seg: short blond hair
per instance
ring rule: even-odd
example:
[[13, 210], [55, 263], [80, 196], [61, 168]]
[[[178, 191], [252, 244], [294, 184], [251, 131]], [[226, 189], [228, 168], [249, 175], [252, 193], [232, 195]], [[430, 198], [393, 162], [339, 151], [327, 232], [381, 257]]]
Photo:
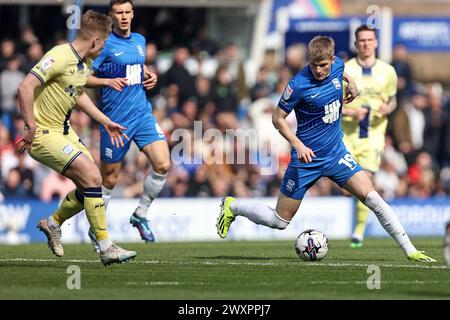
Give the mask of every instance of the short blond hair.
[[107, 15], [91, 10], [87, 10], [81, 17], [81, 26], [78, 32], [77, 36], [82, 39], [86, 40], [98, 34], [105, 39], [111, 31], [112, 27], [112, 19]]
[[321, 61], [332, 58], [334, 55], [335, 42], [331, 37], [325, 36], [316, 36], [309, 42], [308, 47], [308, 56], [310, 61]]

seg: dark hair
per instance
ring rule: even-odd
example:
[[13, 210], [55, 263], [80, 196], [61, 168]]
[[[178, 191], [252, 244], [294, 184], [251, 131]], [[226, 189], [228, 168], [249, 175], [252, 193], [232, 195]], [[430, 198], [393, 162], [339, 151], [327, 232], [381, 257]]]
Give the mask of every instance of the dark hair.
[[358, 39], [358, 36], [359, 32], [366, 31], [370, 31], [374, 32], [374, 33], [376, 37], [376, 32], [375, 28], [370, 27], [367, 25], [362, 25], [360, 26], [356, 29], [354, 35], [355, 33], [355, 39]]
[[132, 0], [110, 0], [109, 7], [109, 11], [112, 11], [113, 6], [117, 4], [121, 4], [130, 3], [134, 9], [134, 5]]

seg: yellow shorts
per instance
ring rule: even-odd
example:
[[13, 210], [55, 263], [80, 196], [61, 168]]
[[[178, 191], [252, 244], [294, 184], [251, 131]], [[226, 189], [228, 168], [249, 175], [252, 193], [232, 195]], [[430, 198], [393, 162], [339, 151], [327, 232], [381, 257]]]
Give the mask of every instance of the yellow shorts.
[[368, 138], [363, 138], [363, 139], [350, 136], [344, 135], [343, 141], [347, 149], [359, 164], [366, 170], [374, 173], [378, 171], [380, 167], [381, 162], [384, 149], [384, 143]]
[[61, 174], [64, 175], [70, 165], [80, 154], [84, 154], [90, 158], [93, 162], [93, 159], [89, 151], [83, 144], [75, 132], [70, 128], [67, 135], [47, 129], [38, 128], [36, 131], [36, 135], [29, 153], [31, 157]]

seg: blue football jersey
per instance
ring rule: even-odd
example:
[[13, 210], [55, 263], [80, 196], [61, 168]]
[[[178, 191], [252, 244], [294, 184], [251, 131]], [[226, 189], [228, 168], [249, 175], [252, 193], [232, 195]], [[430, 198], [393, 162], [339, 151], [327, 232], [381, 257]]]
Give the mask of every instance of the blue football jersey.
[[101, 107], [103, 112], [114, 121], [126, 125], [138, 121], [142, 111], [146, 113], [151, 112], [151, 106], [146, 96], [145, 90], [142, 83], [144, 75], [145, 53], [146, 42], [144, 37], [137, 33], [131, 33], [129, 37], [123, 37], [113, 32], [109, 36], [101, 53], [94, 61], [93, 68], [95, 75], [100, 78], [128, 78], [128, 85], [123, 88], [121, 92], [115, 90], [109, 87], [102, 87], [101, 92]]
[[[330, 75], [326, 79], [319, 81], [315, 79], [308, 65], [306, 66], [290, 80], [277, 106], [289, 114], [294, 109], [297, 120], [297, 128], [296, 135], [303, 143], [313, 151], [318, 158], [325, 158], [332, 155], [333, 151], [341, 142], [343, 135], [341, 125], [341, 119], [343, 90], [342, 81], [344, 70], [344, 63], [337, 56], [331, 67]], [[297, 157], [296, 150], [292, 148], [292, 159]]]

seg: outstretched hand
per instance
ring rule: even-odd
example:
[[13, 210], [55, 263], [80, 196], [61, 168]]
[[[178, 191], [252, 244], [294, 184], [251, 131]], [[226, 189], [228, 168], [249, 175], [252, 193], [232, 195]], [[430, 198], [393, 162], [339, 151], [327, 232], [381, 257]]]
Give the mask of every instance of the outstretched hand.
[[111, 121], [107, 123], [104, 127], [108, 133], [111, 139], [111, 142], [114, 146], [119, 147], [124, 147], [124, 143], [123, 142], [122, 137], [129, 141], [129, 137], [123, 132], [126, 128], [117, 123]]

